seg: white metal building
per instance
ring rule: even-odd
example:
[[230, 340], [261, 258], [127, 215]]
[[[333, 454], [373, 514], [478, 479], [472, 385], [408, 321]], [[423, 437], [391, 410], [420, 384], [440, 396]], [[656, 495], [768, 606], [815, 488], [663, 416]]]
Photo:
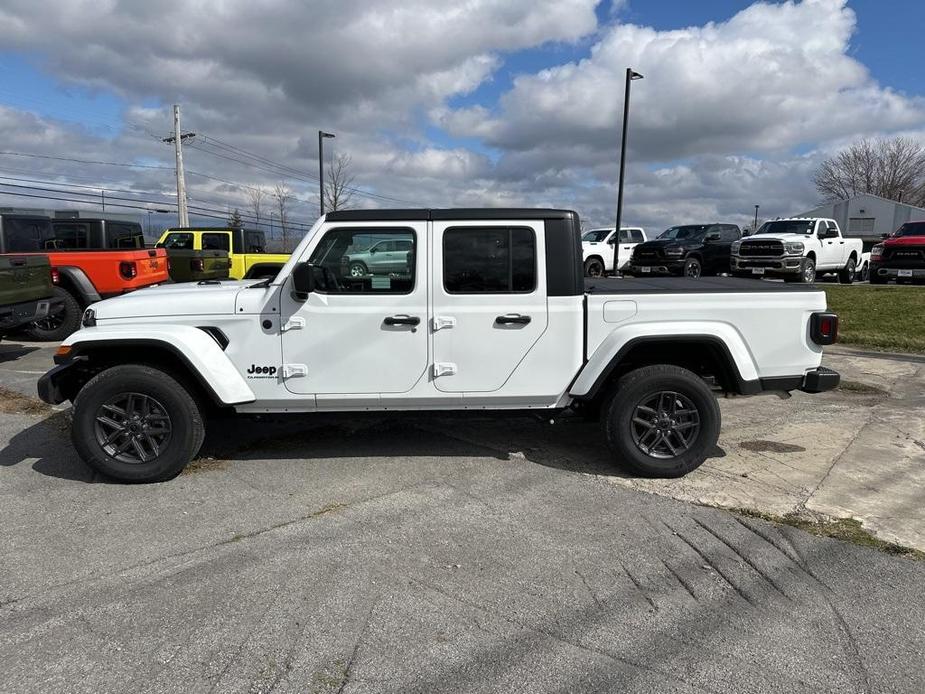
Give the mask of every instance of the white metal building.
[[800, 217], [821, 217], [835, 219], [846, 236], [859, 237], [868, 243], [879, 241], [882, 235], [890, 233], [907, 221], [925, 220], [925, 209], [911, 205], [890, 200], [871, 194], [860, 194], [846, 200], [833, 200], [812, 210], [796, 215]]

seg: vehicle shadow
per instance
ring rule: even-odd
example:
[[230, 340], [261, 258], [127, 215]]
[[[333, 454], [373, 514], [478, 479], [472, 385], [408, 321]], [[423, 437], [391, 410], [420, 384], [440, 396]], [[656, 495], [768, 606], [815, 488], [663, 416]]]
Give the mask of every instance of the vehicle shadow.
[[[629, 478], [636, 477], [620, 468], [605, 443], [598, 424], [575, 417], [563, 417], [552, 423], [541, 416], [427, 413], [342, 413], [273, 417], [223, 417], [209, 421], [208, 432], [198, 460], [225, 463], [253, 460], [296, 460], [305, 461], [346, 458], [466, 457], [524, 461], [573, 473]], [[40, 474], [73, 481], [112, 483], [82, 463], [71, 445], [69, 411], [58, 412], [15, 434], [0, 452], [0, 467], [27, 465]], [[717, 447], [711, 457], [722, 456], [726, 453]], [[201, 467], [219, 469], [226, 465], [205, 465]]]
[[28, 346], [16, 343], [4, 342], [0, 342], [0, 363], [13, 361], [33, 352], [38, 351], [39, 347], [33, 346]]

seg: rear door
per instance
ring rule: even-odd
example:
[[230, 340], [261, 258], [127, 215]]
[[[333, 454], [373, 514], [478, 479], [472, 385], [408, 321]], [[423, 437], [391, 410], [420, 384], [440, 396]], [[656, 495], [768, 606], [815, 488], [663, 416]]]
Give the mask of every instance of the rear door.
[[618, 270], [628, 263], [632, 255], [633, 250], [638, 243], [641, 242], [642, 235], [642, 231], [638, 229], [621, 229], [617, 237], [616, 254], [616, 261], [614, 269]]
[[433, 226], [432, 264], [432, 313], [433, 355], [432, 376], [437, 389], [446, 392], [492, 392], [500, 389], [545, 331], [547, 325], [546, 276], [541, 261], [545, 256], [544, 222], [516, 221], [471, 222], [434, 221]]

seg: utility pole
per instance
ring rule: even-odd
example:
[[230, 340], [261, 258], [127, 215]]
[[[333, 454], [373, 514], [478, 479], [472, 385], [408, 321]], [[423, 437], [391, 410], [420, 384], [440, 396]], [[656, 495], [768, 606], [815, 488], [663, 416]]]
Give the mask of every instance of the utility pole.
[[105, 213], [105, 190], [101, 189], [102, 212]]
[[756, 204], [754, 206], [755, 210], [754, 223], [752, 232], [753, 234], [757, 232], [758, 213], [760, 205]]
[[180, 105], [173, 105], [174, 135], [163, 139], [163, 142], [175, 144], [177, 195], [178, 223], [180, 227], [189, 227], [189, 220], [187, 206], [186, 190], [182, 154], [182, 140], [194, 137], [195, 133], [180, 133]]
[[323, 139], [328, 138], [335, 138], [334, 134], [318, 130], [318, 137], [319, 161], [319, 198], [320, 214], [322, 217], [325, 213], [324, 192], [324, 172]]

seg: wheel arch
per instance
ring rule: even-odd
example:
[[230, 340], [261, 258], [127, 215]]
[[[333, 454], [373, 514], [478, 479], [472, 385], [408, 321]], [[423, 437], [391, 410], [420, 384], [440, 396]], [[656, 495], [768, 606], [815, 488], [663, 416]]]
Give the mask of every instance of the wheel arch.
[[55, 270], [58, 272], [59, 278], [58, 286], [71, 293], [82, 307], [101, 300], [100, 296], [92, 282], [86, 274], [81, 268], [73, 266], [55, 266]]
[[97, 328], [84, 329], [73, 335], [65, 344], [72, 349], [64, 358], [55, 358], [59, 363], [71, 367], [61, 372], [56, 384], [62, 400], [72, 400], [83, 385], [94, 375], [107, 368], [122, 364], [142, 364], [162, 369], [185, 381], [203, 401], [221, 407], [255, 401], [255, 396], [235, 367], [225, 354], [218, 340], [207, 330], [183, 325], [184, 331], [173, 330], [174, 335], [148, 337], [125, 335], [125, 331], [107, 331]]
[[700, 332], [696, 333], [656, 334], [635, 336], [619, 343], [605, 341], [594, 353], [570, 389], [570, 394], [578, 401], [593, 401], [601, 398], [622, 375], [637, 368], [658, 364], [668, 364], [686, 368], [703, 377], [712, 377], [724, 391], [751, 395], [761, 390], [756, 370], [740, 337], [725, 335], [720, 332]]

